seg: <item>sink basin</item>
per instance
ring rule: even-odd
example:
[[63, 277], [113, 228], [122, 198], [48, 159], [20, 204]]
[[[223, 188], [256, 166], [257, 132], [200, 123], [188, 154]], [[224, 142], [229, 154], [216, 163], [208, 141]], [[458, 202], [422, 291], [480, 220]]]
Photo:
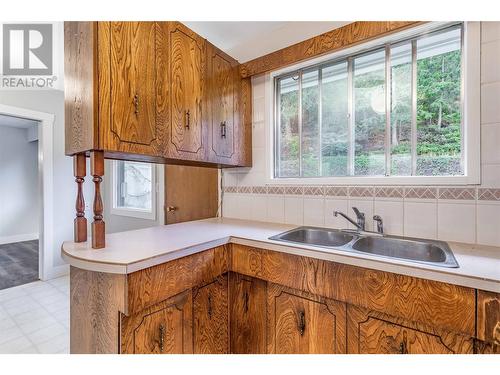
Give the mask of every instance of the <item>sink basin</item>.
[[383, 237], [366, 236], [359, 239], [352, 245], [352, 249], [356, 251], [387, 257], [403, 259], [424, 263], [444, 266], [449, 267], [459, 267], [451, 251], [445, 242], [436, 243], [429, 241]]
[[331, 248], [339, 250], [368, 254], [383, 257], [406, 260], [418, 263], [451, 268], [459, 266], [451, 250], [446, 242], [440, 241], [422, 239], [380, 235], [372, 232], [360, 232], [312, 227], [300, 227], [268, 238], [273, 240]]
[[275, 240], [306, 244], [311, 245], [329, 247], [337, 247], [344, 246], [355, 238], [354, 235], [337, 230], [320, 228], [308, 227], [300, 227], [269, 238]]

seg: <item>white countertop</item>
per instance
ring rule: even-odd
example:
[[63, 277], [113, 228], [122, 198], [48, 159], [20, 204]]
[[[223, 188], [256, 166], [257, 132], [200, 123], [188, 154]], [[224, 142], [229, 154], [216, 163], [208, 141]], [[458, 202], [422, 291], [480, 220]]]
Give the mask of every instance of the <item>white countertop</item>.
[[460, 268], [446, 268], [340, 250], [269, 240], [269, 237], [294, 228], [298, 226], [225, 218], [209, 219], [111, 234], [106, 234], [106, 247], [98, 250], [92, 249], [90, 240], [84, 243], [64, 242], [62, 246], [62, 257], [72, 266], [93, 271], [112, 273], [127, 274], [228, 243], [234, 243], [341, 263], [417, 277], [496, 292], [500, 292], [500, 248], [480, 245], [449, 243]]

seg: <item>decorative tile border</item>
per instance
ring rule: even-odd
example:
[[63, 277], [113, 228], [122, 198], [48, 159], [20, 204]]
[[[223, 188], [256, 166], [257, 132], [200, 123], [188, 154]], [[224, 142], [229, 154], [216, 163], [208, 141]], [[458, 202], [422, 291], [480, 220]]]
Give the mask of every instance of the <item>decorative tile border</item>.
[[404, 196], [404, 188], [400, 187], [375, 187], [375, 197], [388, 198], [403, 198]]
[[439, 199], [458, 200], [476, 200], [476, 190], [473, 188], [439, 188]]
[[418, 187], [388, 186], [323, 186], [295, 185], [291, 186], [275, 185], [261, 185], [259, 186], [225, 186], [223, 190], [227, 193], [252, 194], [297, 195], [333, 197], [376, 198], [409, 199], [429, 199], [452, 200], [462, 201], [466, 200], [477, 201], [500, 201], [500, 188], [450, 187], [435, 187], [430, 186]]
[[347, 197], [348, 195], [348, 188], [345, 186], [326, 186], [324, 189], [324, 195], [327, 196], [343, 197]]
[[479, 188], [478, 191], [478, 200], [485, 201], [483, 200], [490, 201], [500, 201], [500, 189], [494, 188]]
[[437, 188], [429, 187], [405, 187], [404, 191], [405, 193], [404, 197], [406, 198], [421, 199], [436, 199], [437, 197]]

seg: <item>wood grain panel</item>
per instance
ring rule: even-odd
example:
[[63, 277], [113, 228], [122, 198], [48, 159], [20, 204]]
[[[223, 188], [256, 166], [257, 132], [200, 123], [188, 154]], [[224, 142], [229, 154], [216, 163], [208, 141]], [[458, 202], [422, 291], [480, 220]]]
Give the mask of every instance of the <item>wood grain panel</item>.
[[443, 328], [473, 336], [475, 332], [475, 289], [402, 275], [363, 268], [305, 257], [259, 249], [233, 244], [231, 271], [259, 278], [292, 288], [374, 310]]
[[268, 353], [285, 354], [340, 354], [346, 352], [346, 307], [344, 303], [331, 300], [300, 291], [287, 288], [271, 283], [268, 288], [267, 317]]
[[469, 354], [473, 353], [474, 338], [447, 332], [439, 332], [434, 329], [406, 321], [403, 319], [393, 318], [386, 315], [362, 309], [349, 305], [347, 310], [348, 344], [348, 354]]
[[252, 86], [250, 78], [245, 78], [240, 81], [239, 109], [238, 111], [240, 118], [238, 132], [236, 136], [238, 159], [237, 163], [239, 166], [252, 167], [252, 116], [253, 118], [252, 107], [253, 102], [252, 93]]
[[119, 345], [119, 319], [120, 313], [127, 313], [126, 302], [126, 285], [127, 281], [125, 275], [103, 273], [84, 270], [70, 266], [70, 353], [75, 354], [88, 354], [111, 353], [118, 354], [120, 350]]
[[256, 58], [241, 65], [240, 70], [240, 74], [244, 78], [270, 71], [290, 65], [342, 49], [402, 30], [407, 28], [415, 26], [421, 23], [416, 21], [358, 21], [333, 30], [263, 56]]
[[156, 27], [155, 22], [111, 22], [111, 99], [112, 117], [111, 130], [118, 138], [120, 142], [133, 143], [150, 146], [156, 138], [156, 132], [155, 69], [156, 58], [155, 41]]
[[228, 309], [228, 275], [224, 274], [211, 283], [193, 290], [193, 331], [194, 353], [199, 354], [225, 354], [229, 353], [229, 332]]
[[128, 275], [128, 307], [131, 314], [136, 313], [154, 304], [164, 300], [183, 291], [200, 285], [202, 281], [211, 281], [228, 270], [227, 250], [222, 246], [165, 263], [160, 265], [148, 268], [132, 273]]
[[129, 317], [123, 316], [122, 323], [122, 353], [129, 354], [186, 354], [193, 353], [192, 328], [192, 296], [191, 289]]
[[93, 149], [97, 146], [97, 71], [97, 54], [95, 48], [97, 37], [97, 22], [64, 22], [64, 70], [65, 78], [64, 82], [65, 104], [65, 155], [72, 155]]
[[237, 107], [236, 102], [238, 100], [236, 80], [240, 78], [236, 76], [236, 70], [237, 62], [227, 55], [213, 46], [209, 45], [208, 51], [208, 83], [210, 94], [210, 104], [211, 150], [215, 157], [228, 158], [230, 159], [233, 155], [235, 150], [234, 137], [235, 136], [234, 129], [237, 124], [238, 118], [236, 114]]
[[205, 79], [205, 43], [203, 39], [180, 23], [174, 23], [169, 36], [170, 46], [169, 50], [170, 54], [170, 87], [171, 109], [170, 113], [171, 127], [170, 142], [179, 154], [188, 153], [199, 154], [202, 150], [205, 130], [203, 124], [203, 102]]
[[230, 322], [230, 352], [233, 354], [263, 354], [267, 352], [266, 341], [266, 313], [267, 283], [262, 280], [230, 272], [229, 277]]
[[218, 208], [218, 169], [210, 168], [187, 166], [165, 165], [165, 207], [175, 208], [171, 211], [165, 210], [165, 223], [170, 224], [216, 217]]
[[479, 290], [477, 292], [477, 335], [478, 339], [500, 346], [500, 294]]

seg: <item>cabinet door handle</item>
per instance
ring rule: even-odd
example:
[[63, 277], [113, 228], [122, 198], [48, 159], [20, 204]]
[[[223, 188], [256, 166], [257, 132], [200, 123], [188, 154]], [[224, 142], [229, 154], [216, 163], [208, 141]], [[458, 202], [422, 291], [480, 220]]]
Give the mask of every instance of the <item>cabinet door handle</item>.
[[178, 208], [174, 206], [167, 206], [166, 210], [168, 211], [166, 212], [172, 212], [177, 211]]
[[403, 333], [403, 339], [400, 344], [399, 351], [400, 349], [400, 354], [408, 354], [407, 337], [405, 330]]
[[139, 104], [140, 106], [139, 99], [139, 95], [135, 93], [133, 101], [134, 107], [135, 108], [134, 112], [136, 116], [139, 114]]
[[164, 347], [164, 342], [165, 328], [163, 324], [160, 324], [159, 329], [159, 344], [160, 352], [163, 353]]
[[298, 325], [298, 329], [301, 336], [303, 336], [305, 331], [306, 326], [305, 317], [305, 313], [304, 311], [300, 311], [299, 314]]
[[249, 304], [249, 296], [248, 291], [245, 291], [244, 296], [244, 309], [245, 313], [247, 313], [249, 309], [248, 302]]
[[220, 125], [221, 129], [221, 138], [226, 138], [226, 121], [222, 121]]
[[190, 111], [189, 109], [185, 112], [186, 118], [186, 126], [185, 124], [186, 129], [190, 129]]
[[210, 320], [212, 317], [212, 301], [211, 294], [209, 294], [208, 297], [208, 314]]

